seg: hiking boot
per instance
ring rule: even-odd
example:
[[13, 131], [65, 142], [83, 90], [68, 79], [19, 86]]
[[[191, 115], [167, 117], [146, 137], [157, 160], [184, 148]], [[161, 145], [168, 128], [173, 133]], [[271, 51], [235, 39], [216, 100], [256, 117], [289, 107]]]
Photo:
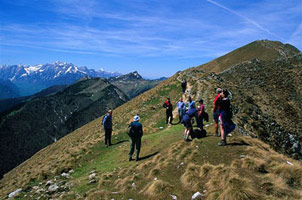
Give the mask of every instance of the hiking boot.
[[129, 160], [130, 161], [134, 160], [130, 157]]
[[227, 144], [225, 140], [221, 140], [218, 144], [218, 146], [226, 146]]
[[135, 160], [136, 162], [140, 160], [140, 158], [136, 158]]

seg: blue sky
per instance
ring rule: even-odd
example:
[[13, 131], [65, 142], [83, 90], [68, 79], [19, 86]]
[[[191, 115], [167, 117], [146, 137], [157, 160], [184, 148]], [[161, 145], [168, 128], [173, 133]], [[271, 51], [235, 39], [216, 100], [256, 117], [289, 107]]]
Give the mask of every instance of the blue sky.
[[302, 0], [160, 0], [24, 0], [0, 0], [0, 65], [7, 64], [24, 64], [28, 65], [49, 63], [58, 60], [96, 69], [103, 68], [107, 71], [116, 71], [125, 73], [137, 70], [144, 76], [152, 78], [171, 75], [180, 70], [205, 63], [228, 52], [255, 40], [263, 39], [276, 40], [293, 45], [302, 50]]

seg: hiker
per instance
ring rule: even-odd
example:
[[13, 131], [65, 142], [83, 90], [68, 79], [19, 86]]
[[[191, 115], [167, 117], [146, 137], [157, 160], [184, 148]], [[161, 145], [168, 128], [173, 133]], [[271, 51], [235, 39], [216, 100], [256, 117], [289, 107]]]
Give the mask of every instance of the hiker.
[[105, 115], [103, 119], [102, 124], [104, 128], [105, 134], [105, 146], [107, 147], [112, 145], [111, 141], [112, 129], [112, 110], [108, 110], [107, 114]]
[[205, 110], [203, 102], [203, 100], [201, 99], [198, 101], [200, 105], [198, 107], [197, 111], [198, 113], [196, 119], [198, 129], [201, 131], [203, 130], [203, 121]]
[[188, 110], [184, 116], [183, 117], [182, 122], [186, 128], [184, 132], [184, 137], [185, 141], [191, 141], [188, 138], [190, 134], [192, 131], [192, 119], [193, 117], [197, 117], [197, 110], [195, 108], [191, 108], [193, 109]]
[[[173, 112], [173, 107], [171, 102], [170, 99], [171, 98], [166, 98], [168, 99], [164, 102], [163, 106], [166, 110], [166, 124], [170, 123], [171, 125], [172, 123], [173, 117], [172, 110]], [[170, 117], [170, 121], [169, 119]]]
[[187, 81], [184, 79], [181, 83], [182, 91], [183, 95], [185, 93], [187, 85]]
[[222, 89], [221, 88], [217, 88], [216, 91], [216, 96], [213, 103], [213, 117], [215, 124], [215, 134], [218, 138], [220, 136], [218, 132], [219, 115], [219, 111], [220, 107], [219, 103], [222, 102], [217, 100], [220, 98], [220, 94], [222, 91]]
[[192, 99], [190, 95], [188, 98], [188, 110], [193, 109], [193, 108], [196, 109], [195, 103]]
[[129, 157], [129, 161], [133, 161], [132, 156], [134, 152], [135, 147], [136, 149], [136, 156], [135, 160], [137, 161], [139, 160], [139, 156], [141, 145], [141, 139], [143, 135], [143, 128], [141, 123], [139, 122], [140, 118], [137, 114], [135, 117], [134, 115], [134, 121], [130, 123], [128, 127], [128, 131], [127, 131], [130, 138], [130, 146]]
[[236, 125], [233, 123], [232, 118], [232, 113], [230, 101], [228, 97], [230, 93], [226, 90], [223, 90], [221, 94], [221, 98], [217, 101], [221, 101], [219, 112], [219, 116], [221, 135], [221, 142], [218, 143], [219, 146], [225, 146], [227, 143], [226, 139], [227, 135], [235, 129]]
[[179, 118], [179, 122], [181, 122], [184, 114], [185, 114], [186, 110], [186, 104], [184, 103], [182, 98], [180, 98], [178, 103], [177, 104]]

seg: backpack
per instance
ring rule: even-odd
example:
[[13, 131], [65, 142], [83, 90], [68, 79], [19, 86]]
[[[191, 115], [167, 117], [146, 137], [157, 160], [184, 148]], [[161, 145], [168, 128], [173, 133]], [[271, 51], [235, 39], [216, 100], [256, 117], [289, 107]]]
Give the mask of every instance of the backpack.
[[107, 117], [107, 115], [104, 115], [103, 119], [102, 120], [102, 125], [104, 126], [105, 121]]
[[209, 122], [209, 116], [207, 112], [203, 111], [202, 117], [205, 121]]
[[135, 136], [136, 134], [136, 133], [131, 123], [128, 125], [127, 132], [128, 136], [131, 137]]

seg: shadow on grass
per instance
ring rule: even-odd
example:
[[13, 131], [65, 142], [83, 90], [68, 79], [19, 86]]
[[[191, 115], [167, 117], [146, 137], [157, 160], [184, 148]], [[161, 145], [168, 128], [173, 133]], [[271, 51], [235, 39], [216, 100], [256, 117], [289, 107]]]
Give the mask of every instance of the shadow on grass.
[[229, 146], [250, 146], [250, 144], [243, 142], [231, 142], [226, 144]]
[[115, 143], [112, 144], [112, 146], [120, 144], [125, 142], [129, 142], [129, 140], [122, 140], [120, 141], [119, 141]]
[[158, 154], [159, 153], [157, 150], [157, 152], [147, 155], [143, 157], [140, 157], [139, 161], [140, 160], [144, 160], [154, 156]]

